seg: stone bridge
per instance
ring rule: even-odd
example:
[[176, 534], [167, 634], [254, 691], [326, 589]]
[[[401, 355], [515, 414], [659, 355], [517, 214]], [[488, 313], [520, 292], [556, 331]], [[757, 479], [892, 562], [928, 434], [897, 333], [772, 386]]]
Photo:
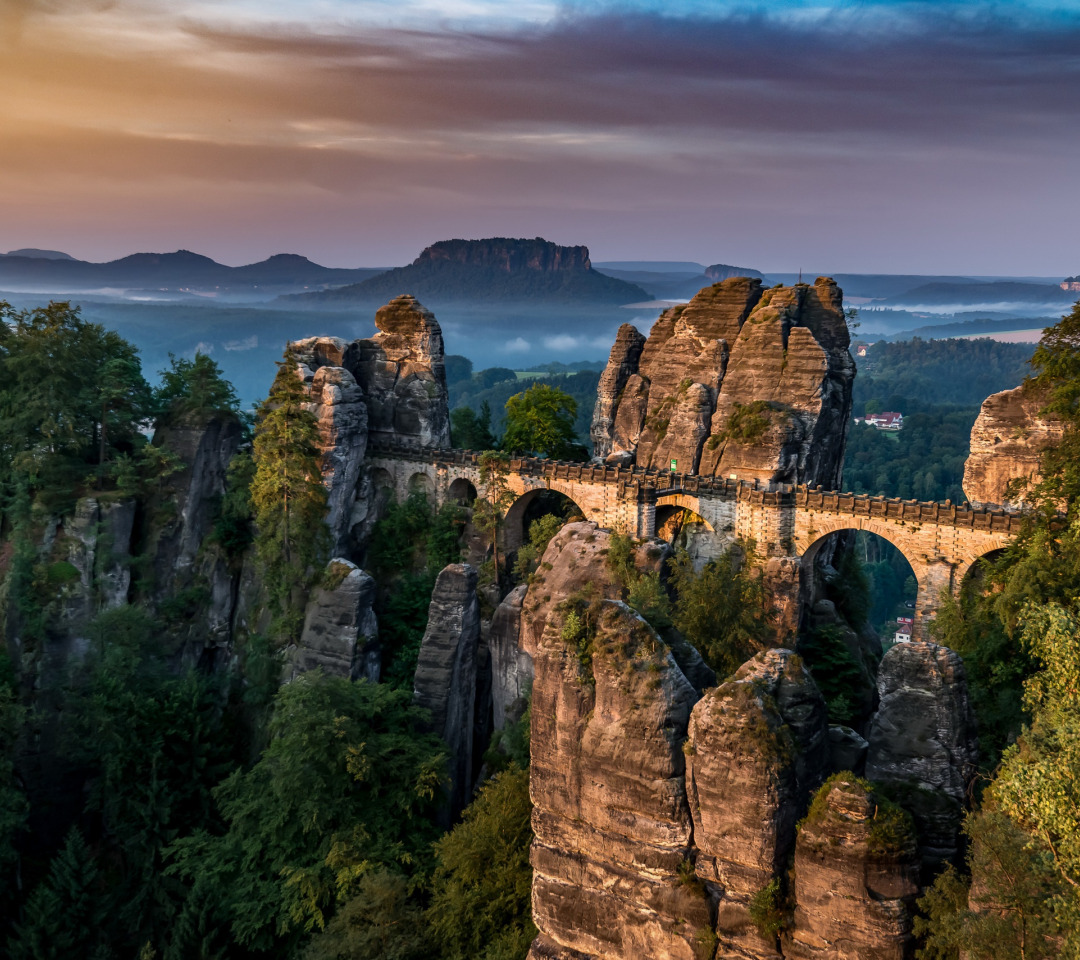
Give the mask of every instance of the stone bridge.
[[[668, 518], [686, 510], [706, 526], [721, 544], [752, 539], [760, 558], [799, 558], [801, 570], [808, 570], [828, 534], [848, 530], [865, 530], [883, 537], [900, 551], [912, 567], [918, 586], [912, 639], [923, 639], [945, 589], [956, 595], [976, 560], [1005, 546], [1019, 532], [1020, 516], [1006, 511], [945, 503], [910, 501], [827, 491], [794, 485], [661, 472], [653, 470], [524, 458], [510, 460], [508, 484], [516, 499], [507, 512], [503, 535], [505, 550], [514, 551], [524, 540], [527, 505], [543, 491], [556, 491], [573, 501], [585, 517], [603, 528], [639, 537], [653, 537]], [[367, 459], [376, 489], [391, 487], [399, 498], [421, 491], [437, 504], [474, 499], [481, 487], [477, 454], [465, 451], [419, 451], [408, 447], [383, 446], [370, 450]]]

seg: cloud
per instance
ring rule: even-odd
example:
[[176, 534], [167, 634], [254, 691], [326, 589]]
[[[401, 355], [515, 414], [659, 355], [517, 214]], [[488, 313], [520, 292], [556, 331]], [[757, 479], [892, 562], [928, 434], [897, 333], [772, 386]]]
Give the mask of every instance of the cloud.
[[[989, 257], [1008, 261], [1008, 272], [1034, 271], [1036, 258], [1061, 258], [1080, 209], [1074, 174], [1080, 127], [1080, 18], [1059, 11], [970, 4], [771, 5], [769, 15], [734, 4], [697, 3], [662, 12], [647, 4], [535, 4], [521, 20], [498, 19], [492, 3], [462, 3], [440, 19], [425, 2], [411, 3], [395, 20], [392, 5], [172, 4], [128, 1], [87, 5], [20, 2], [19, 43], [0, 58], [0, 197], [0, 237], [11, 246], [64, 244], [63, 230], [112, 246], [102, 256], [131, 252], [133, 244], [190, 245], [230, 260], [254, 259], [287, 246], [340, 262], [342, 248], [372, 263], [403, 262], [443, 235], [538, 235], [591, 244], [606, 256], [760, 261], [764, 269], [794, 268], [810, 257], [826, 266], [914, 269], [953, 250], [952, 268], [993, 272]], [[380, 11], [379, 19], [357, 20], [363, 9]]]
[[520, 336], [506, 342], [502, 348], [503, 352], [510, 353], [522, 353], [529, 352], [532, 348], [529, 341]]

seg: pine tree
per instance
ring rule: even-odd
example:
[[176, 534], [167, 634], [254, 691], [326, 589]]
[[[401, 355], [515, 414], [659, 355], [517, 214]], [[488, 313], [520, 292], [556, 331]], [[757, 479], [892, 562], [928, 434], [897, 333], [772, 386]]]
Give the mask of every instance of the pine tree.
[[293, 362], [286, 353], [267, 398], [260, 407], [254, 440], [255, 473], [251, 488], [257, 532], [255, 540], [256, 554], [272, 612], [288, 621], [289, 600], [294, 589], [307, 590], [324, 564], [330, 536], [326, 526], [327, 494], [322, 480], [318, 442], [318, 424], [313, 414], [304, 408], [307, 398]]
[[74, 828], [68, 834], [65, 845], [52, 862], [49, 875], [35, 890], [26, 904], [23, 922], [15, 925], [15, 931], [8, 945], [8, 954], [12, 960], [68, 960], [75, 957], [93, 957], [102, 944], [102, 926], [105, 915], [105, 906], [98, 884], [98, 869], [90, 850], [79, 831]]

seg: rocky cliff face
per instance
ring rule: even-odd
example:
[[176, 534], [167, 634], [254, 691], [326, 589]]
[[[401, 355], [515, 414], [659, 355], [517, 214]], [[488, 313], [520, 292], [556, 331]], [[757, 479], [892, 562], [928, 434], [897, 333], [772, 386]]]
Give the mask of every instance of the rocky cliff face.
[[977, 768], [978, 750], [975, 718], [969, 701], [962, 659], [949, 648], [926, 642], [896, 644], [884, 657], [878, 671], [879, 706], [870, 728], [866, 772], [869, 779], [896, 787], [903, 793], [903, 801], [915, 817], [923, 859], [929, 868], [955, 856], [966, 793]]
[[838, 486], [855, 369], [848, 350], [849, 339], [840, 290], [831, 279], [821, 278], [813, 285], [763, 289], [759, 278], [735, 277], [705, 288], [687, 304], [670, 309], [659, 318], [642, 347], [632, 327], [622, 327], [599, 386], [592, 436], [596, 455], [612, 462], [668, 469], [670, 459], [677, 459], [679, 471]]
[[563, 246], [538, 238], [534, 240], [499, 238], [481, 240], [450, 240], [438, 242], [424, 249], [415, 262], [419, 265], [428, 262], [452, 262], [464, 265], [494, 268], [509, 273], [525, 270], [550, 273], [561, 272], [585, 271], [591, 268], [588, 248], [584, 246]]
[[785, 960], [907, 960], [912, 950], [911, 921], [913, 904], [917, 891], [918, 860], [914, 835], [908, 817], [876, 794], [867, 782], [839, 777], [823, 787], [799, 829], [794, 861], [795, 925], [781, 943]]
[[717, 929], [722, 955], [764, 959], [778, 956], [774, 938], [763, 937], [750, 920], [750, 901], [784, 870], [795, 841], [795, 827], [811, 793], [823, 779], [828, 755], [826, 704], [798, 656], [786, 650], [772, 650], [756, 655], [728, 681], [707, 692], [694, 708], [689, 727], [686, 786], [693, 817], [697, 875], [718, 902]]
[[288, 345], [311, 401], [309, 408], [319, 422], [324, 478], [328, 491], [328, 520], [335, 554], [353, 554], [359, 530], [370, 531], [372, 501], [377, 492], [362, 471], [369, 442], [421, 450], [446, 449], [450, 447], [448, 399], [441, 328], [433, 315], [410, 295], [398, 296], [376, 312], [377, 333], [371, 338], [348, 341], [332, 337], [312, 337]]
[[414, 683], [414, 703], [430, 711], [432, 727], [447, 743], [449, 758], [450, 788], [448, 818], [456, 816], [467, 803], [471, 795], [473, 776], [473, 736], [477, 682], [477, 651], [480, 632], [479, 607], [476, 591], [477, 571], [467, 564], [452, 564], [442, 570], [437, 579], [429, 609], [428, 626], [421, 644]]
[[[543, 562], [553, 567], [531, 583], [522, 614], [522, 643], [533, 655], [535, 671], [532, 706], [532, 760], [530, 786], [534, 806], [533, 917], [541, 933], [530, 957], [604, 957], [694, 958], [699, 935], [712, 935], [709, 907], [703, 888], [679, 876], [689, 856], [692, 826], [685, 790], [682, 742], [696, 694], [665, 645], [644, 621], [617, 599], [618, 589], [603, 562], [610, 536], [589, 522], [566, 525], [549, 545]], [[649, 564], [648, 545], [640, 550], [639, 563]]]
[[375, 600], [376, 584], [371, 576], [347, 560], [335, 557], [328, 565], [323, 584], [315, 589], [308, 603], [300, 643], [291, 653], [289, 673], [293, 676], [321, 667], [327, 674], [346, 677], [355, 680], [363, 677], [374, 682], [379, 680], [379, 660], [377, 643], [378, 625], [372, 606]]
[[1040, 416], [1039, 412], [1045, 403], [1045, 398], [1031, 389], [1022, 386], [992, 395], [984, 401], [971, 433], [970, 454], [966, 462], [963, 483], [964, 492], [971, 502], [1019, 506], [1025, 501], [1023, 489], [1010, 490], [1010, 485], [1017, 481], [1039, 482], [1042, 452], [1059, 442], [1063, 434], [1064, 424], [1059, 420]]

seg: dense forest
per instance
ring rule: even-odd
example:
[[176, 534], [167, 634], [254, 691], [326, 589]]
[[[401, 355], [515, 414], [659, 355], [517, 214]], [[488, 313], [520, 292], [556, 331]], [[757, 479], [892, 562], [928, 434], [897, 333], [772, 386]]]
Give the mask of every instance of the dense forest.
[[[436, 574], [475, 548], [489, 604], [536, 574], [545, 546], [574, 511], [551, 500], [531, 519], [526, 545], [507, 558], [492, 550], [506, 504], [505, 453], [485, 453], [481, 494], [468, 515], [455, 503], [436, 511], [420, 494], [385, 506], [372, 533], [367, 565], [377, 578], [382, 665], [380, 682], [286, 670], [308, 596], [334, 584], [323, 522], [328, 503], [317, 460], [318, 428], [294, 370], [285, 362], [254, 419], [241, 414], [235, 392], [209, 357], [174, 358], [151, 385], [131, 344], [62, 304], [20, 311], [0, 306], [0, 597], [5, 643], [0, 656], [0, 949], [16, 960], [48, 958], [303, 958], [307, 960], [522, 960], [535, 931], [530, 918], [529, 712], [492, 738], [472, 801], [454, 823], [445, 817], [446, 748], [412, 700], [412, 680]], [[1080, 488], [1080, 306], [1038, 347], [1032, 372], [1068, 428], [1061, 448], [1050, 450], [1023, 535], [946, 606], [934, 627], [936, 639], [963, 654], [980, 725], [985, 776], [967, 814], [965, 860], [942, 871], [920, 902], [921, 958], [1080, 957], [1080, 802], [1074, 772], [1080, 768], [1080, 540], [1076, 513]], [[629, 604], [671, 644], [690, 642], [721, 678], [768, 642], [768, 597], [743, 545], [700, 565], [677, 547], [662, 576], [634, 568], [630, 538], [615, 536], [605, 560]], [[170, 521], [169, 483], [181, 468], [175, 437], [215, 424], [240, 438], [204, 552], [253, 590], [248, 620], [223, 657], [200, 631], [212, 599], [204, 582], [154, 568], [154, 532]], [[862, 403], [910, 397], [912, 417], [929, 417], [922, 441], [882, 440], [921, 464], [923, 487], [946, 482], [934, 431], [975, 392], [1012, 385], [1023, 361], [995, 347], [890, 345], [874, 357]], [[848, 627], [818, 627], [797, 640], [837, 722], [858, 723], [873, 683], [843, 637], [892, 616], [912, 593], [901, 566], [874, 545], [857, 539], [831, 572], [827, 594]], [[589, 401], [556, 389], [593, 371], [520, 381], [512, 371], [474, 372], [455, 360], [451, 378], [472, 417], [454, 421], [514, 450], [563, 450]], [[137, 550], [111, 564], [94, 560], [88, 587], [67, 549], [95, 542], [106, 555], [111, 518], [130, 507]], [[962, 389], [942, 357], [975, 355], [984, 368]], [[507, 416], [505, 431], [483, 417], [484, 401]], [[919, 357], [947, 384], [923, 383]], [[106, 602], [125, 577], [129, 603]], [[515, 400], [495, 408], [496, 387]]]

